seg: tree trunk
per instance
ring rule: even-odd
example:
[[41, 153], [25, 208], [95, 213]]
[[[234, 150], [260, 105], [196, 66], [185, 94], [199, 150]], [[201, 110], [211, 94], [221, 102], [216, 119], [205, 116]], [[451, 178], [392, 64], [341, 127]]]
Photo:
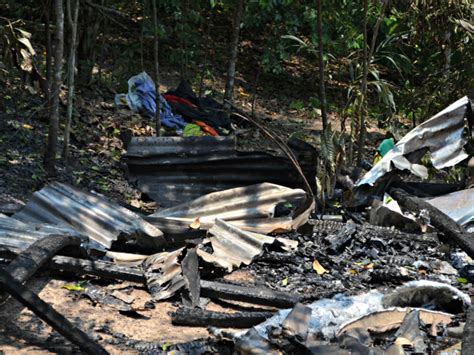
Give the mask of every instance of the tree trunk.
[[55, 171], [55, 165], [58, 137], [59, 113], [59, 92], [61, 87], [62, 65], [64, 41], [64, 19], [63, 4], [62, 0], [54, 0], [54, 7], [56, 19], [56, 42], [54, 60], [54, 82], [53, 82], [51, 95], [52, 99], [52, 104], [49, 123], [48, 141], [44, 159], [45, 168], [49, 175], [54, 175]]
[[206, 32], [206, 34], [204, 38], [205, 45], [204, 52], [204, 57], [202, 66], [201, 71], [199, 89], [198, 97], [201, 98], [204, 92], [204, 79], [206, 74], [208, 63], [208, 57], [210, 49], [209, 50], [210, 39], [210, 35], [212, 24], [213, 18], [213, 14], [211, 11], [211, 14], [208, 20]]
[[224, 106], [228, 108], [231, 106], [226, 101], [233, 102], [233, 92], [236, 66], [238, 50], [239, 39], [240, 27], [244, 4], [244, 0], [239, 0], [237, 6], [234, 17], [233, 29], [230, 47], [230, 56], [227, 75], [225, 91], [224, 98]]
[[367, 90], [368, 64], [367, 35], [368, 7], [368, 0], [364, 0], [364, 11], [363, 34], [364, 41], [363, 48], [363, 73], [361, 85], [361, 93], [359, 109], [359, 122], [358, 139], [357, 164], [359, 165], [362, 160], [364, 151], [363, 151], [365, 139], [365, 97]]
[[[96, 54], [95, 55], [96, 49], [97, 35], [100, 27], [100, 23], [102, 15], [99, 13], [97, 9], [91, 6], [86, 1], [81, 9], [81, 15], [79, 16], [80, 22], [78, 32], [77, 63], [77, 85], [82, 86], [88, 86], [92, 81], [92, 75]], [[99, 4], [103, 4], [103, 0], [97, 1]]]
[[144, 58], [144, 46], [145, 28], [145, 24], [147, 13], [147, 1], [145, 0], [143, 2], [143, 9], [141, 26], [140, 41], [140, 55], [141, 71], [145, 71]]
[[[69, 149], [70, 133], [73, 110], [74, 90], [75, 69], [76, 43], [79, 8], [80, 0], [67, 0], [67, 18], [70, 31], [70, 51], [68, 61], [68, 86], [67, 109], [66, 125], [64, 133], [64, 143], [62, 155], [64, 162], [67, 164], [69, 153]], [[73, 15], [71, 13], [71, 1], [74, 1]]]
[[367, 107], [367, 91], [368, 69], [372, 60], [375, 50], [376, 41], [381, 24], [384, 18], [385, 11], [387, 6], [388, 1], [383, 1], [380, 13], [374, 28], [370, 48], [368, 56], [367, 53], [367, 8], [364, 8], [365, 13], [364, 28], [364, 69], [361, 88], [360, 129], [359, 133], [358, 152], [358, 161], [359, 165], [363, 156], [363, 150], [365, 142], [365, 137], [366, 129], [365, 124], [366, 120], [365, 118]]
[[155, 114], [156, 124], [156, 135], [160, 136], [161, 125], [160, 108], [160, 87], [159, 64], [159, 41], [158, 30], [157, 7], [157, 0], [152, 0], [153, 23], [154, 25], [154, 50], [155, 72], [156, 94], [156, 110]]
[[52, 59], [51, 61], [52, 53], [51, 37], [50, 22], [50, 14], [51, 4], [49, 0], [46, 0], [44, 5], [45, 7], [44, 12], [45, 10], [44, 17], [45, 32], [46, 42], [46, 79], [48, 88], [47, 92], [48, 110], [50, 110], [51, 100], [52, 73]]
[[317, 17], [318, 44], [319, 50], [319, 79], [320, 83], [319, 87], [320, 95], [321, 113], [323, 128], [324, 130], [328, 124], [327, 111], [326, 94], [325, 89], [324, 68], [323, 45], [322, 17], [322, 8], [321, 4], [322, 0], [316, 0], [318, 16]]

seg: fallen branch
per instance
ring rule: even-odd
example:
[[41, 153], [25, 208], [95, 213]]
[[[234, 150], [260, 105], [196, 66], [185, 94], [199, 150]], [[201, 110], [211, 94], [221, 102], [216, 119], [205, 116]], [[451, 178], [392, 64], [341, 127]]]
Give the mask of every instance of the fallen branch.
[[427, 202], [417, 197], [408, 194], [404, 191], [400, 189], [391, 189], [390, 192], [391, 196], [396, 199], [400, 206], [416, 214], [425, 209], [428, 213], [430, 218], [430, 223], [439, 231], [451, 240], [472, 258], [474, 258], [474, 237], [470, 234], [465, 232], [464, 228], [457, 223], [447, 215]]
[[171, 315], [172, 323], [176, 325], [180, 325], [202, 327], [213, 326], [227, 328], [249, 328], [261, 323], [274, 315], [274, 312], [247, 312], [227, 313], [207, 311], [204, 311], [200, 309], [178, 308], [178, 310]]
[[464, 355], [474, 354], [474, 307], [473, 309], [472, 305], [467, 314], [467, 319], [464, 328], [462, 340], [462, 347], [461, 354]]
[[281, 308], [286, 308], [294, 306], [298, 302], [300, 301], [300, 297], [296, 295], [288, 293], [276, 291], [267, 288], [255, 287], [249, 287], [222, 283], [209, 281], [201, 280], [201, 296], [205, 297], [222, 299], [246, 302], [256, 304]]
[[72, 272], [77, 275], [83, 275], [87, 274], [109, 279], [136, 282], [145, 284], [145, 279], [141, 270], [137, 268], [128, 267], [114, 264], [115, 263], [100, 261], [93, 261], [63, 256], [56, 256], [47, 262], [45, 266], [51, 269], [60, 270], [68, 272]]
[[[68, 236], [52, 235], [39, 240], [30, 245], [30, 246], [16, 257], [9, 265], [5, 267], [5, 271], [18, 282], [23, 283], [33, 276], [38, 269], [52, 257], [62, 249], [68, 246], [80, 247], [81, 239], [73, 236]], [[7, 294], [0, 292], [0, 304], [7, 298]]]
[[95, 342], [85, 333], [71, 324], [67, 319], [29, 290], [7, 272], [0, 269], [0, 282], [3, 290], [10, 294], [16, 299], [32, 311], [39, 317], [70, 341], [78, 346], [83, 351], [90, 354], [108, 354], [104, 348]]

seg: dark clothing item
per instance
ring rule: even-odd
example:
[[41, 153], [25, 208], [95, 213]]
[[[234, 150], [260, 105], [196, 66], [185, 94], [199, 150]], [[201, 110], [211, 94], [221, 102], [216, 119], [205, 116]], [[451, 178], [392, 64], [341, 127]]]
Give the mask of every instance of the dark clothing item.
[[[169, 90], [166, 95], [170, 95], [184, 99], [188, 102], [184, 102], [181, 100], [174, 100], [169, 102], [173, 109], [173, 111], [181, 115], [189, 121], [196, 120], [201, 121], [215, 129], [219, 134], [223, 134], [223, 129], [231, 130], [231, 121], [223, 106], [215, 100], [211, 98], [202, 98], [200, 99], [195, 95], [189, 82], [183, 80], [175, 90]], [[194, 107], [189, 105], [189, 103], [195, 105]]]

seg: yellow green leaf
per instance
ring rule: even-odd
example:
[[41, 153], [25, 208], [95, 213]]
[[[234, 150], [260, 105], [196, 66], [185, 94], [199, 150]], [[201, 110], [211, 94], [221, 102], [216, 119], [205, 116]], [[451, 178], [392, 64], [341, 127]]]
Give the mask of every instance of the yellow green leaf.
[[85, 287], [84, 289], [80, 284], [65, 284], [67, 285], [63, 285], [62, 288], [67, 289], [69, 291], [85, 291]]
[[325, 274], [323, 273], [329, 272], [316, 260], [314, 260], [312, 264], [313, 269], [320, 275]]

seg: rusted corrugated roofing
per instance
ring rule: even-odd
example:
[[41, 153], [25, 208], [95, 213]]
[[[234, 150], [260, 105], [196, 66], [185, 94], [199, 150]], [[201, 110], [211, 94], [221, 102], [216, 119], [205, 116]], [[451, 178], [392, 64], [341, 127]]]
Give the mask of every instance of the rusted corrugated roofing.
[[138, 241], [152, 249], [166, 244], [162, 232], [157, 228], [143, 219], [135, 213], [117, 204], [98, 194], [84, 192], [70, 186], [60, 183], [52, 183], [34, 194], [22, 210], [12, 217], [26, 223], [46, 223], [58, 226], [71, 228], [97, 242], [106, 248], [110, 248], [113, 242], [121, 237], [130, 238], [136, 237]]
[[[136, 184], [140, 190], [148, 195], [160, 205], [164, 207], [168, 207], [191, 200], [209, 193], [237, 187], [266, 182], [278, 184], [290, 187], [303, 187], [300, 177], [289, 160], [285, 157], [279, 157], [263, 152], [241, 152], [236, 149], [233, 138], [216, 137], [133, 137], [128, 145], [128, 150], [124, 158], [128, 168], [129, 179]], [[302, 163], [304, 170], [308, 172], [310, 182], [314, 180], [314, 164], [308, 161], [308, 155], [302, 154], [306, 158]]]
[[81, 234], [70, 228], [57, 226], [46, 224], [37, 224], [25, 223], [2, 214], [0, 214], [0, 248], [6, 249], [13, 252], [20, 252], [24, 250], [36, 241], [50, 235], [70, 235], [80, 237]]

